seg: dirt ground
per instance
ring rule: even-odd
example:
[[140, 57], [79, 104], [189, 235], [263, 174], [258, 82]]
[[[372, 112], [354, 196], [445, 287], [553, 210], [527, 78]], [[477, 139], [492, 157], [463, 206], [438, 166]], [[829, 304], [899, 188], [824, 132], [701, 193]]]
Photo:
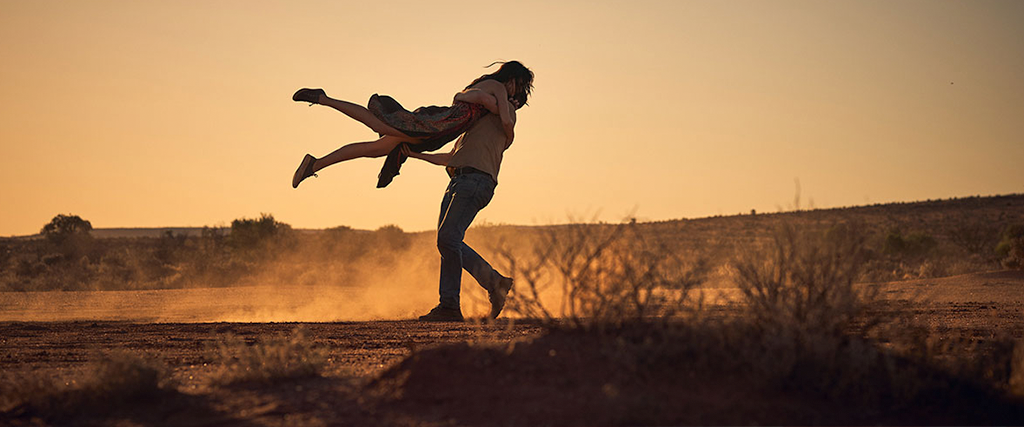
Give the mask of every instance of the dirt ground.
[[0, 367], [5, 373], [56, 370], [61, 377], [71, 378], [89, 361], [116, 350], [123, 350], [155, 355], [175, 371], [175, 375], [187, 389], [205, 388], [203, 371], [215, 344], [228, 336], [236, 336], [248, 342], [277, 335], [287, 335], [301, 327], [316, 346], [327, 349], [331, 372], [362, 377], [371, 377], [404, 358], [414, 349], [424, 346], [472, 342], [508, 342], [538, 334], [541, 328], [533, 323], [502, 321], [493, 324], [471, 323], [432, 323], [409, 320], [331, 323], [138, 323], [107, 321], [95, 322], [0, 322], [0, 343], [4, 347]]
[[[365, 384], [399, 362], [418, 348], [451, 344], [510, 342], [540, 333], [540, 327], [531, 323], [507, 321], [484, 324], [478, 322], [458, 323], [429, 323], [414, 321], [385, 321], [317, 323], [140, 323], [117, 321], [75, 321], [71, 322], [0, 322], [0, 380], [11, 381], [22, 375], [47, 375], [65, 383], [83, 378], [92, 367], [91, 363], [112, 352], [123, 351], [157, 359], [170, 370], [181, 394], [157, 405], [158, 409], [170, 412], [178, 406], [186, 406], [188, 410], [169, 413], [127, 410], [112, 414], [115, 423], [130, 425], [226, 424], [235, 425], [311, 425], [387, 423], [359, 404], [361, 391]], [[315, 346], [327, 350], [328, 364], [322, 378], [286, 381], [282, 383], [220, 387], [211, 385], [210, 380], [215, 369], [214, 346], [228, 337], [237, 337], [249, 343], [269, 337], [292, 335], [300, 327]], [[60, 422], [92, 424], [97, 421], [87, 418]], [[34, 424], [36, 420], [14, 419], [15, 423]]]
[[[179, 392], [152, 407], [115, 414], [104, 423], [131, 425], [312, 425], [367, 424], [445, 425], [454, 424], [528, 424], [547, 419], [547, 424], [646, 424], [643, 418], [560, 418], [557, 413], [528, 415], [511, 407], [494, 413], [491, 409], [508, 405], [499, 390], [482, 389], [467, 405], [475, 408], [456, 417], [443, 412], [452, 399], [467, 398], [447, 390], [402, 388], [401, 384], [432, 384], [431, 375], [463, 375], [457, 363], [485, 366], [501, 358], [484, 355], [468, 361], [455, 355], [460, 348], [518, 342], [526, 346], [544, 331], [537, 323], [504, 319], [491, 323], [426, 323], [409, 320], [306, 323], [227, 323], [139, 321], [147, 296], [166, 299], [170, 296], [148, 291], [131, 296], [139, 305], [126, 307], [120, 320], [116, 310], [106, 310], [94, 319], [69, 319], [80, 305], [86, 306], [104, 293], [71, 299], [67, 293], [4, 294], [0, 303], [0, 368], [5, 382], [19, 375], [46, 375], [69, 382], [87, 370], [90, 362], [114, 351], [126, 351], [157, 359], [170, 368]], [[945, 337], [985, 340], [997, 337], [1024, 338], [1024, 272], [993, 272], [945, 278], [883, 284], [884, 309], [900, 311]], [[328, 368], [322, 377], [255, 387], [217, 387], [210, 385], [211, 347], [231, 335], [252, 343], [270, 336], [289, 334], [301, 327], [314, 344], [328, 350]], [[572, 390], [583, 385], [557, 383], [559, 369], [574, 370], [572, 363], [539, 369], [525, 359], [518, 365], [495, 370], [503, 375], [544, 376], [550, 390], [571, 390], [559, 395], [572, 413], [604, 414], [599, 402], [572, 397]], [[728, 398], [711, 405], [716, 393], [729, 394], [729, 388], [711, 388], [686, 396], [670, 395], [665, 397], [724, 417], [675, 419], [680, 423], [744, 423], [756, 418], [756, 407], [750, 418], [729, 418]], [[419, 394], [417, 406], [400, 410], [403, 392]], [[594, 384], [586, 386], [613, 395], [625, 392]], [[735, 290], [725, 289], [719, 296], [723, 302], [734, 298]], [[33, 424], [41, 421], [14, 417], [12, 424]], [[418, 361], [419, 372], [401, 369]], [[544, 347], [546, 356], [555, 357], [555, 347]], [[441, 366], [424, 374], [426, 362]], [[216, 295], [200, 298], [216, 305]], [[420, 382], [410, 382], [409, 375], [421, 375]], [[38, 321], [48, 315], [59, 321]], [[559, 343], [570, 352], [572, 343]], [[71, 420], [88, 424], [96, 421]], [[385, 390], [390, 396], [377, 396]], [[640, 409], [628, 413], [645, 413]]]

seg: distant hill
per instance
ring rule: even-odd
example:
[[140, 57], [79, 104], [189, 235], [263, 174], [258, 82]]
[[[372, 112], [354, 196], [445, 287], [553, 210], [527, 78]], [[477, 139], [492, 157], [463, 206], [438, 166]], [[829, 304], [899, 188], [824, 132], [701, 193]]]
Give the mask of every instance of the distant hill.
[[[673, 219], [646, 223], [656, 228], [686, 223], [704, 228], [715, 229], [718, 233], [731, 231], [738, 226], [742, 229], [750, 226], [752, 221], [766, 227], [779, 220], [814, 221], [826, 221], [841, 218], [852, 218], [859, 219], [873, 228], [899, 225], [925, 229], [933, 228], [946, 230], [966, 220], [969, 215], [973, 221], [987, 221], [991, 223], [1006, 223], [1024, 221], [1024, 193], [992, 196], [979, 196], [910, 202], [897, 202], [860, 206], [765, 213], [745, 214], [687, 219]], [[200, 236], [203, 227], [153, 227], [149, 228], [94, 228], [91, 233], [95, 238], [116, 238], [159, 237], [169, 230], [177, 235]], [[302, 233], [315, 233], [323, 230], [317, 229], [295, 229]], [[28, 236], [17, 236], [12, 239], [29, 239], [38, 238], [39, 234]], [[541, 228], [536, 226], [516, 226], [504, 225], [499, 227]], [[368, 230], [353, 230], [360, 233]], [[228, 231], [231, 227], [221, 227]]]
[[862, 225], [864, 232], [879, 235], [894, 230], [904, 233], [922, 232], [941, 240], [998, 239], [998, 235], [1010, 224], [1024, 224], [1024, 194], [980, 196], [960, 198], [911, 202], [901, 202], [837, 208], [790, 211], [774, 213], [758, 213], [688, 219], [680, 219], [645, 223], [644, 228], [661, 236], [684, 240], [699, 241], [706, 239], [727, 240], [742, 242], [771, 235], [773, 229], [783, 222], [800, 226], [825, 226], [840, 221], [855, 221]]
[[97, 238], [123, 238], [146, 237], [158, 237], [170, 231], [177, 235], [200, 236], [203, 227], [163, 227], [161, 228], [97, 228], [92, 230], [91, 234]]
[[[176, 235], [200, 236], [203, 227], [161, 227], [157, 228], [95, 228], [89, 233], [96, 238], [125, 238], [148, 237], [161, 237], [166, 231], [171, 231]], [[38, 234], [33, 235], [21, 236], [12, 236], [13, 239], [34, 239], [42, 237]]]
[[[164, 235], [167, 231], [171, 231], [176, 235], [200, 236], [204, 227], [140, 227], [136, 228], [95, 228], [89, 233], [96, 238], [120, 238], [159, 237]], [[32, 239], [41, 238], [41, 234], [8, 237], [5, 239]], [[295, 229], [301, 233], [314, 233], [322, 230], [314, 229]], [[230, 227], [210, 227], [222, 229], [225, 233], [230, 232]], [[6, 238], [0, 237], [0, 241]], [[365, 230], [354, 230], [360, 232]]]
[[[98, 228], [91, 231], [92, 237], [101, 238], [124, 238], [147, 237], [159, 237], [170, 231], [177, 235], [200, 236], [204, 227], [164, 227], [162, 228]], [[317, 232], [321, 230], [311, 229], [295, 229], [301, 233]], [[220, 228], [226, 233], [230, 232], [230, 227], [210, 227], [213, 228]]]
[[927, 225], [960, 221], [966, 215], [978, 216], [991, 218], [993, 222], [1003, 222], [1024, 218], [1024, 193], [992, 196], [979, 196], [909, 202], [897, 202], [847, 207], [744, 214], [678, 220], [656, 221], [652, 224], [662, 223], [695, 222], [711, 224], [727, 223], [740, 219], [748, 222], [750, 218], [758, 217], [764, 219], [809, 220], [858, 219], [868, 224], [891, 223], [917, 223]]

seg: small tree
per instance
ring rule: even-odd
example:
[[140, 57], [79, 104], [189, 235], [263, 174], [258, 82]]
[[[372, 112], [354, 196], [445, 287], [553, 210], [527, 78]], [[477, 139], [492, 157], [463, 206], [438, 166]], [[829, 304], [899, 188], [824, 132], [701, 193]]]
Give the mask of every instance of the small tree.
[[262, 261], [278, 255], [281, 250], [294, 243], [292, 229], [288, 224], [276, 221], [272, 215], [264, 213], [257, 219], [242, 218], [232, 221], [230, 233], [227, 240], [236, 259], [248, 263]]
[[375, 233], [378, 238], [388, 249], [395, 250], [399, 250], [406, 249], [410, 243], [410, 237], [397, 225], [390, 224], [381, 227], [376, 230]]
[[265, 242], [286, 232], [291, 229], [289, 225], [276, 221], [272, 215], [264, 213], [257, 219], [242, 218], [233, 220], [231, 226], [230, 240], [233, 246], [242, 249], [256, 249]]
[[41, 234], [46, 240], [55, 246], [57, 251], [61, 253], [68, 260], [77, 260], [89, 253], [92, 247], [92, 237], [90, 233], [92, 226], [90, 222], [76, 215], [67, 215], [59, 214], [41, 229]]
[[70, 239], [80, 236], [88, 236], [93, 227], [90, 222], [76, 215], [69, 215], [59, 214], [41, 229], [41, 235], [49, 241], [56, 244], [61, 244]]

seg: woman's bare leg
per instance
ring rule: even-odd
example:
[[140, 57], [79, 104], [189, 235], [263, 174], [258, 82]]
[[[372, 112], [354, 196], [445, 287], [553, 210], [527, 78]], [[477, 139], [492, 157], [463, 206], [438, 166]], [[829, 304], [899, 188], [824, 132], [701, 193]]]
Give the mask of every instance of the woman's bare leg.
[[371, 113], [366, 107], [346, 101], [331, 98], [325, 95], [321, 95], [317, 103], [331, 107], [364, 124], [377, 133], [382, 135], [410, 138], [400, 131], [386, 124]]
[[315, 160], [313, 167], [313, 171], [315, 172], [336, 163], [362, 157], [373, 158], [386, 156], [395, 146], [402, 142], [415, 143], [419, 141], [406, 137], [399, 137], [387, 135], [375, 141], [361, 142], [348, 144], [319, 159]]

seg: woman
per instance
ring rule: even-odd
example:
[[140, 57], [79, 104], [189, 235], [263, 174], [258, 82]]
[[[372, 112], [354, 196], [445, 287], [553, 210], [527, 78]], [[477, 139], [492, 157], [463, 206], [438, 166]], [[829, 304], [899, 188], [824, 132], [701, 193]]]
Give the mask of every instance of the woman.
[[[496, 72], [479, 77], [456, 95], [450, 107], [435, 106], [421, 107], [411, 112], [404, 109], [397, 101], [387, 96], [373, 95], [366, 108], [356, 104], [328, 97], [322, 89], [301, 89], [293, 95], [293, 100], [329, 106], [368, 126], [382, 137], [374, 141], [348, 144], [320, 159], [307, 153], [293, 176], [293, 188], [297, 187], [303, 180], [330, 165], [355, 158], [388, 156], [378, 178], [377, 188], [386, 186], [397, 174], [407, 155], [402, 153], [401, 144], [408, 143], [410, 150], [418, 153], [437, 150], [464, 132], [478, 119], [489, 112], [499, 115], [509, 140], [514, 138], [512, 121], [508, 110], [510, 102], [517, 109], [525, 105], [527, 98], [532, 91], [533, 73], [517, 61], [503, 62]], [[500, 98], [509, 102], [497, 102]]]

